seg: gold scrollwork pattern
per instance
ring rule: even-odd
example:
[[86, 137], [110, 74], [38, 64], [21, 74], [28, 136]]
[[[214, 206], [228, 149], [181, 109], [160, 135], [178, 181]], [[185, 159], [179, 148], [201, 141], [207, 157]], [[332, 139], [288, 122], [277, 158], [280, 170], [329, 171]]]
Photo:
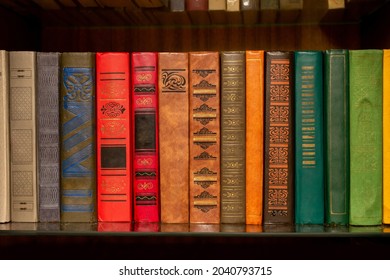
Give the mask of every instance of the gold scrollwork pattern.
[[148, 190], [153, 189], [153, 183], [151, 182], [142, 182], [144, 183], [139, 183], [137, 184], [137, 188], [140, 190]]
[[139, 82], [148, 82], [152, 80], [152, 74], [148, 73], [140, 73], [142, 74], [137, 74], [136, 76], [136, 80]]
[[143, 166], [151, 166], [153, 163], [153, 159], [151, 158], [142, 158], [137, 160], [137, 164]]
[[141, 98], [137, 98], [135, 102], [136, 102], [137, 105], [142, 106], [147, 106], [152, 104], [153, 102], [152, 98], [150, 97], [139, 97]]

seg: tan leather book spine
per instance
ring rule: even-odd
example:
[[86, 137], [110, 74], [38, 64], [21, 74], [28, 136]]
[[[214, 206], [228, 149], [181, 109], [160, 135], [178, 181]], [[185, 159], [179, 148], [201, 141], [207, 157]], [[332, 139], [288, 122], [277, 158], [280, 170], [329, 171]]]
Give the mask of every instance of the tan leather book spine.
[[190, 130], [189, 134], [190, 140], [190, 177], [189, 181], [190, 187], [190, 223], [220, 223], [220, 75], [219, 52], [191, 52], [189, 56], [190, 96]]
[[19, 52], [12, 51], [9, 53], [10, 73], [10, 130], [11, 154], [11, 221], [16, 222], [38, 222], [37, 170], [36, 112], [36, 53], [27, 51]]
[[1, 107], [0, 116], [0, 150], [2, 151], [0, 155], [0, 223], [10, 222], [10, 157], [9, 128], [9, 71], [8, 69], [9, 65], [8, 52], [2, 49], [0, 52], [0, 109]]
[[260, 50], [255, 50], [251, 51], [246, 51], [246, 224], [262, 224], [263, 198], [263, 170], [264, 164], [263, 160], [264, 152], [264, 77], [264, 51]]
[[245, 171], [245, 137], [246, 139], [245, 131], [246, 122], [245, 115], [245, 51], [227, 51], [221, 53], [221, 152], [221, 223], [239, 223], [244, 224], [246, 215], [245, 202], [245, 192], [246, 188]]
[[188, 53], [166, 53], [160, 52], [158, 56], [159, 96], [159, 131], [160, 163], [160, 187], [161, 223], [189, 223], [189, 203], [188, 199], [189, 191], [188, 185], [189, 159], [189, 103], [188, 80]]

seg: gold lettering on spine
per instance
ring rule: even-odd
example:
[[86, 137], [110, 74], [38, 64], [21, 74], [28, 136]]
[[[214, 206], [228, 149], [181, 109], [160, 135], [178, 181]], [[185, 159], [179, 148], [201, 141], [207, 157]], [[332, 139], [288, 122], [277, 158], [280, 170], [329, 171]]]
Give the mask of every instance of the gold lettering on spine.
[[314, 66], [302, 66], [301, 87], [300, 92], [302, 100], [302, 122], [302, 162], [303, 168], [312, 168], [316, 166], [316, 160], [315, 145], [316, 135], [314, 134], [316, 121], [314, 117], [315, 111], [314, 104], [315, 106], [314, 91], [313, 93], [314, 85]]

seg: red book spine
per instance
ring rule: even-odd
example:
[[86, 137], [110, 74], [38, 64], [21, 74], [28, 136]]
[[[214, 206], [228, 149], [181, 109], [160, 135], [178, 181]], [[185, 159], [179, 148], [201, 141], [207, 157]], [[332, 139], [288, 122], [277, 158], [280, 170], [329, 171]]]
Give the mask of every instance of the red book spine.
[[130, 98], [130, 64], [129, 53], [96, 53], [97, 101], [96, 111], [97, 121], [97, 178], [98, 188], [97, 192], [98, 196], [98, 221], [111, 222], [127, 222], [131, 221], [132, 213], [131, 180], [131, 142], [130, 133], [131, 129], [130, 120], [131, 113]]
[[134, 146], [133, 144], [133, 185], [134, 207], [134, 222], [160, 222], [159, 203], [158, 156], [158, 82], [157, 53], [153, 52], [136, 52], [132, 54], [132, 96], [133, 112], [132, 117]]

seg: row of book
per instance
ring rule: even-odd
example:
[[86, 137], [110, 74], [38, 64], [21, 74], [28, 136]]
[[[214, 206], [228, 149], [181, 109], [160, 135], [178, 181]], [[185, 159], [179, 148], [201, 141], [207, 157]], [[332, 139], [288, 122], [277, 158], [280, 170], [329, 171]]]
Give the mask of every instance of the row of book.
[[387, 174], [390, 163], [389, 97], [390, 83], [390, 50], [269, 51], [248, 50], [244, 51], [171, 53], [165, 52], [58, 53], [1, 51], [0, 146], [4, 152], [0, 154], [0, 212], [1, 222], [46, 222], [50, 221], [73, 222], [160, 222], [167, 223], [328, 224], [376, 225], [390, 222], [390, 179]]
[[[368, 14], [381, 4], [381, 0], [251, 0], [140, 0], [118, 1], [102, 0], [98, 1], [84, 0], [71, 1], [37, 0], [30, 4], [32, 8], [39, 9], [40, 13], [50, 22], [57, 23], [69, 23], [65, 17], [72, 17], [74, 21], [86, 22], [73, 15], [74, 10], [84, 10], [83, 16], [95, 22], [105, 23], [109, 19], [115, 24], [130, 22], [134, 24], [191, 24], [243, 24], [247, 25], [260, 24], [303, 22], [333, 22], [345, 19], [349, 20], [358, 18], [363, 14]], [[7, 3], [3, 4], [13, 9], [20, 9], [20, 5], [13, 3]]]

